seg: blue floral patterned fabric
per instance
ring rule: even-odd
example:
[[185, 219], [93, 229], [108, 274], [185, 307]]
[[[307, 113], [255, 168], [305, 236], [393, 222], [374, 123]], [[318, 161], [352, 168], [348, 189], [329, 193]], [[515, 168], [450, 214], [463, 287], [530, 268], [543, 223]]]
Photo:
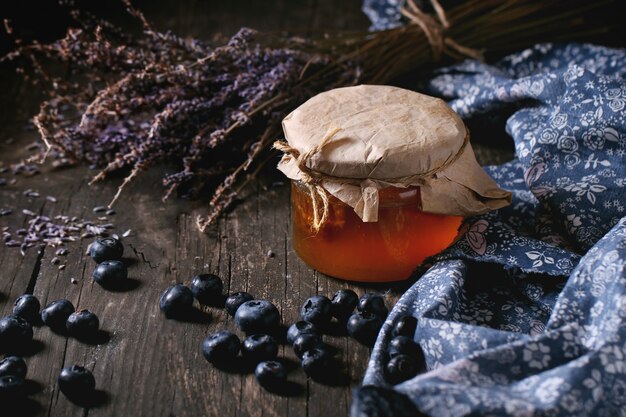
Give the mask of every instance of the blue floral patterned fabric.
[[404, 6], [405, 0], [363, 0], [362, 10], [372, 22], [369, 30], [381, 30], [394, 28], [400, 26], [402, 16], [399, 10]]
[[466, 120], [506, 114], [506, 131], [515, 143], [516, 159], [500, 166], [487, 167], [487, 171], [501, 186], [513, 192], [513, 202], [509, 207], [466, 220], [459, 240], [433, 260], [433, 266], [401, 297], [386, 321], [376, 343], [363, 384], [390, 388], [384, 370], [392, 325], [401, 315], [414, 315], [419, 322], [415, 338], [425, 353], [428, 372], [392, 387], [397, 392], [404, 394], [422, 411], [431, 416], [626, 416], [626, 51], [581, 44], [556, 45], [544, 44], [509, 56], [492, 66], [471, 60], [443, 70], [430, 84], [430, 93], [441, 96]]

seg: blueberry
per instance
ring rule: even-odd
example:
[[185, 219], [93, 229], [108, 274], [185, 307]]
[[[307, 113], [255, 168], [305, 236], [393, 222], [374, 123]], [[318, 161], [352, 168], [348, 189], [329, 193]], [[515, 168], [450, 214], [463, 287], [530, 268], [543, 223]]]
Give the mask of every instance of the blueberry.
[[309, 322], [305, 321], [298, 321], [290, 326], [287, 331], [286, 339], [288, 343], [292, 345], [297, 337], [302, 334], [314, 334], [319, 335], [319, 332], [315, 325]]
[[405, 336], [411, 338], [413, 338], [415, 334], [417, 326], [417, 319], [413, 316], [401, 316], [396, 322], [393, 327], [392, 332], [393, 336]]
[[243, 303], [237, 310], [235, 316], [235, 322], [238, 327], [247, 334], [264, 333], [271, 333], [278, 328], [280, 321], [280, 315], [278, 310], [271, 302], [264, 300], [254, 300]]
[[415, 359], [407, 355], [401, 354], [390, 359], [386, 367], [387, 378], [392, 384], [397, 384], [413, 377], [419, 373], [419, 367]]
[[200, 274], [192, 278], [190, 288], [195, 298], [203, 305], [209, 305], [214, 303], [219, 300], [220, 296], [222, 295], [223, 285], [222, 281], [218, 276], [211, 274]]
[[298, 358], [302, 358], [304, 353], [308, 350], [315, 348], [321, 348], [325, 346], [320, 336], [316, 334], [302, 334], [297, 336], [294, 340], [293, 344], [293, 348], [294, 352]]
[[69, 334], [76, 337], [86, 337], [97, 333], [99, 326], [99, 320], [96, 315], [88, 310], [81, 310], [73, 313], [69, 316], [66, 322], [66, 328]]
[[9, 356], [0, 361], [0, 377], [5, 376], [12, 376], [24, 379], [27, 372], [27, 366], [23, 358], [16, 356]]
[[193, 294], [189, 288], [181, 284], [176, 284], [167, 288], [160, 298], [160, 308], [168, 318], [178, 318], [191, 311], [193, 303]]
[[21, 317], [13, 315], [9, 315], [0, 319], [0, 351], [11, 352], [21, 349], [31, 341], [33, 336], [33, 330], [31, 325]]
[[258, 364], [255, 369], [255, 375], [257, 380], [261, 386], [271, 391], [280, 387], [285, 383], [287, 376], [287, 371], [282, 363], [275, 361], [265, 361]]
[[366, 293], [360, 298], [358, 303], [357, 308], [359, 312], [374, 314], [379, 316], [383, 319], [387, 318], [388, 313], [388, 309], [386, 307], [384, 302], [384, 298], [379, 294], [375, 293]]
[[405, 336], [395, 336], [389, 343], [388, 354], [390, 358], [403, 354], [411, 357], [416, 360], [423, 360], [424, 358], [422, 350], [420, 346], [416, 343], [412, 339]]
[[105, 261], [120, 260], [123, 254], [123, 246], [119, 239], [109, 237], [107, 238], [97, 239], [90, 245], [89, 253], [94, 261], [99, 264]]
[[254, 300], [254, 297], [250, 294], [246, 292], [237, 292], [227, 297], [225, 303], [225, 307], [229, 315], [234, 317], [238, 308], [245, 302]]
[[357, 305], [359, 300], [357, 294], [353, 291], [349, 289], [341, 289], [335, 293], [331, 301], [332, 305], [332, 315], [340, 321], [345, 322], [352, 313]]
[[34, 325], [39, 322], [40, 307], [41, 308], [39, 300], [34, 296], [30, 294], [24, 294], [17, 298], [15, 302], [13, 310], [13, 314], [21, 317], [32, 325]]
[[320, 377], [333, 370], [335, 364], [333, 356], [329, 350], [322, 347], [317, 347], [308, 350], [303, 353], [301, 360], [301, 366], [307, 375], [314, 378]]
[[125, 264], [118, 260], [106, 260], [97, 265], [92, 275], [93, 279], [104, 288], [113, 288], [122, 286], [127, 278], [128, 274], [127, 268]]
[[262, 361], [274, 360], [278, 354], [278, 344], [272, 336], [264, 334], [255, 334], [245, 338], [242, 344], [241, 349], [243, 358], [251, 363], [258, 363]]
[[311, 322], [319, 328], [324, 328], [328, 326], [332, 317], [332, 304], [328, 297], [317, 295], [309, 298], [305, 301], [301, 308], [301, 316], [304, 321]]
[[367, 346], [372, 347], [374, 344], [379, 331], [383, 324], [383, 319], [379, 316], [374, 314], [359, 312], [352, 314], [348, 320], [346, 328], [347, 328], [348, 334], [361, 343]]
[[95, 386], [95, 379], [92, 373], [87, 369], [78, 365], [72, 365], [62, 369], [58, 377], [58, 384], [61, 392], [71, 400], [83, 400], [85, 396], [89, 396], [94, 392]]
[[224, 330], [211, 334], [204, 339], [202, 347], [203, 354], [207, 361], [214, 364], [220, 364], [220, 362], [228, 362], [234, 360], [240, 351], [241, 345], [239, 338], [233, 333]]
[[66, 322], [69, 316], [74, 313], [75, 309], [71, 302], [65, 299], [61, 299], [48, 304], [41, 312], [41, 318], [44, 324], [57, 331], [66, 329]]
[[0, 400], [5, 400], [15, 401], [17, 396], [18, 397], [24, 396], [26, 392], [26, 384], [23, 378], [17, 376], [9, 375], [0, 376]]

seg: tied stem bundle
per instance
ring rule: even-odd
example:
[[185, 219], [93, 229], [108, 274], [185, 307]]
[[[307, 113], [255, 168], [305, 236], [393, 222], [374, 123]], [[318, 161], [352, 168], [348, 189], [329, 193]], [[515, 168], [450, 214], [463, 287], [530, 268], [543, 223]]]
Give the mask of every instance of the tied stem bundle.
[[478, 50], [460, 45], [450, 37], [444, 36], [444, 32], [451, 27], [444, 9], [441, 5], [438, 0], [429, 0], [436, 13], [437, 19], [426, 13], [416, 4], [414, 0], [406, 0], [406, 6], [401, 9], [401, 13], [411, 22], [419, 27], [423, 32], [431, 46], [434, 60], [439, 60], [444, 53], [450, 55], [448, 48], [451, 48], [462, 55], [479, 60], [483, 60], [483, 54]]

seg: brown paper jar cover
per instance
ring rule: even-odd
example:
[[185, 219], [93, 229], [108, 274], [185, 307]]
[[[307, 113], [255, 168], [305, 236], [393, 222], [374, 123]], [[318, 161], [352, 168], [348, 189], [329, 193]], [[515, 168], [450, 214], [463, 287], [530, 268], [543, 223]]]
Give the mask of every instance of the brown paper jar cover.
[[390, 86], [360, 85], [326, 91], [311, 98], [284, 118], [282, 124], [286, 143], [300, 155], [306, 155], [306, 160], [300, 162], [293, 154], [285, 153], [277, 167], [292, 180], [314, 179], [324, 190], [353, 208], [358, 216], [365, 222], [378, 221], [378, 190], [389, 186], [400, 187], [421, 186], [422, 210], [431, 213], [466, 216], [475, 215], [506, 206], [511, 202], [511, 194], [501, 188], [485, 173], [476, 160], [469, 139], [469, 133], [460, 117], [442, 100], [412, 91]]

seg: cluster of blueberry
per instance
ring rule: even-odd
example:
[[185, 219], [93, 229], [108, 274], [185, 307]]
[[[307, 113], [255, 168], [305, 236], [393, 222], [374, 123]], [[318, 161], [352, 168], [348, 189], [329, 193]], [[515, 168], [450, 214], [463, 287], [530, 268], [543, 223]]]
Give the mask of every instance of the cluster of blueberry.
[[[99, 320], [97, 316], [87, 310], [76, 311], [72, 303], [65, 299], [54, 301], [39, 312], [40, 303], [36, 297], [30, 294], [24, 294], [17, 299], [14, 305], [13, 314], [0, 319], [0, 351], [12, 354], [19, 353], [27, 348], [33, 337], [33, 326], [45, 325], [50, 327], [55, 332], [75, 337], [80, 340], [91, 340], [99, 330]], [[26, 379], [27, 366], [23, 358], [18, 356], [7, 356], [0, 364], [0, 398], [14, 398], [30, 394], [29, 385]], [[95, 387], [95, 379], [89, 370], [77, 365], [73, 365], [62, 369], [58, 379], [59, 388], [67, 397], [76, 402], [82, 401], [86, 394], [93, 392]]]
[[[40, 311], [41, 306], [39, 301], [33, 294], [22, 294], [15, 302], [12, 315], [0, 319], [0, 352], [15, 354], [27, 349], [33, 338], [33, 326], [46, 325], [59, 334], [75, 337], [76, 339], [90, 343], [98, 340], [100, 323], [97, 315], [85, 309], [77, 311], [72, 303], [65, 299], [53, 301]], [[97, 239], [90, 246], [89, 254], [98, 264], [93, 274], [94, 280], [106, 288], [116, 286], [127, 277], [126, 267], [121, 261], [123, 246], [119, 240], [114, 238]], [[69, 399], [80, 404], [89, 398], [95, 392], [95, 379], [90, 371], [79, 365], [72, 365], [62, 369], [58, 377], [59, 388]], [[7, 356], [0, 364], [0, 399], [28, 394], [28, 384], [25, 378], [27, 369], [25, 361], [20, 356]]]
[[[353, 290], [341, 289], [331, 299], [318, 295], [311, 297], [304, 302], [301, 309], [301, 320], [291, 325], [286, 332], [286, 340], [292, 347], [306, 374], [314, 379], [323, 380], [326, 373], [334, 374], [339, 367], [332, 348], [323, 342], [322, 335], [337, 325], [362, 344], [372, 347], [388, 313], [384, 299], [380, 294], [368, 293], [359, 298]], [[207, 336], [202, 345], [202, 352], [207, 361], [219, 368], [225, 368], [236, 361], [240, 353], [244, 363], [254, 367], [257, 380], [266, 390], [277, 391], [286, 385], [287, 373], [285, 365], [277, 359], [280, 341], [284, 339], [280, 334], [280, 312], [271, 302], [264, 300], [255, 300], [253, 296], [245, 292], [237, 292], [227, 297], [223, 304], [229, 314], [234, 317], [235, 325], [248, 336], [242, 342], [236, 334], [226, 330], [218, 331]], [[212, 274], [203, 274], [194, 277], [189, 287], [179, 284], [167, 288], [160, 298], [160, 308], [168, 318], [184, 318], [193, 308], [194, 298], [204, 305], [221, 306], [223, 285], [220, 278]], [[417, 324], [413, 317], [403, 317], [396, 323], [388, 367], [389, 379], [395, 383], [412, 377], [423, 368], [423, 355], [419, 346], [412, 339]]]
[[426, 370], [424, 354], [419, 344], [414, 341], [414, 337], [417, 325], [417, 319], [412, 316], [402, 316], [396, 322], [393, 328], [392, 333], [393, 337], [388, 346], [388, 361], [386, 367], [386, 374], [387, 378], [393, 385], [409, 379]]
[[99, 239], [92, 243], [89, 248], [89, 253], [92, 258], [97, 264], [97, 265], [92, 275], [93, 279], [105, 289], [117, 289], [123, 287], [127, 279], [128, 274], [126, 265], [121, 261], [124, 249], [120, 240], [112, 237], [107, 238]]

